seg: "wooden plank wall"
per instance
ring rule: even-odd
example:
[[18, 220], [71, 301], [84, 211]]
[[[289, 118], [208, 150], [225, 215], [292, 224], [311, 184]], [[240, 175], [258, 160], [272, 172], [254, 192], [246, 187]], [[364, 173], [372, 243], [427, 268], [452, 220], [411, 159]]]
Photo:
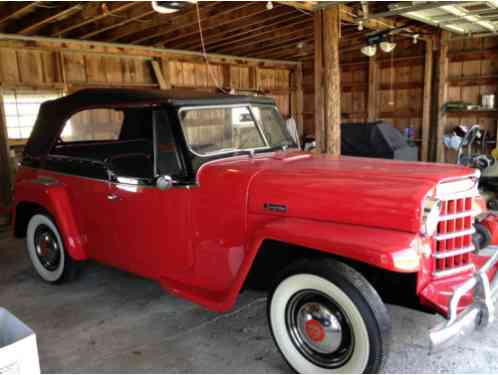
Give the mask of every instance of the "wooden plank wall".
[[50, 40], [43, 39], [39, 41], [7, 40], [0, 40], [0, 89], [18, 89], [23, 88], [38, 89], [56, 88], [70, 91], [84, 87], [125, 87], [158, 88], [158, 84], [151, 65], [152, 60], [159, 61], [164, 79], [172, 89], [189, 89], [207, 91], [216, 91], [218, 86], [247, 90], [258, 89], [274, 97], [283, 115], [288, 116], [293, 112], [291, 96], [296, 89], [291, 83], [291, 76], [298, 64], [238, 58], [232, 58], [215, 56], [210, 58], [209, 71], [202, 56], [166, 50], [115, 47], [109, 44], [97, 43], [87, 43]]
[[[473, 104], [480, 104], [482, 94], [498, 94], [498, 37], [493, 38], [480, 38], [460, 40], [450, 40], [448, 54], [448, 101], [464, 101]], [[471, 112], [463, 114], [449, 114], [444, 134], [448, 132], [456, 126], [461, 124], [470, 126], [474, 124], [478, 124], [483, 128], [489, 131], [492, 137], [496, 137], [497, 127], [497, 112]]]

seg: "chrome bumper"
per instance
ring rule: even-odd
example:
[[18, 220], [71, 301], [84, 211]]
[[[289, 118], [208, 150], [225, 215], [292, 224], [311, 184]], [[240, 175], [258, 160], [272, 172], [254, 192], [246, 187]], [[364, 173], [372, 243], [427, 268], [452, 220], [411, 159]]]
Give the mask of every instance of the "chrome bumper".
[[[494, 301], [498, 294], [498, 277], [494, 277], [491, 283], [487, 275], [488, 271], [496, 265], [498, 261], [498, 246], [490, 246], [489, 248], [494, 250], [494, 253], [480, 270], [470, 279], [457, 288], [454, 292], [449, 303], [449, 319], [444, 323], [433, 328], [429, 333], [430, 343], [430, 351], [435, 352], [439, 351], [449, 346], [463, 336], [474, 330], [483, 328], [494, 321], [495, 317], [495, 312]], [[458, 315], [457, 310], [461, 298], [470, 291], [473, 291], [474, 300], [473, 304], [469, 306], [462, 312]]]

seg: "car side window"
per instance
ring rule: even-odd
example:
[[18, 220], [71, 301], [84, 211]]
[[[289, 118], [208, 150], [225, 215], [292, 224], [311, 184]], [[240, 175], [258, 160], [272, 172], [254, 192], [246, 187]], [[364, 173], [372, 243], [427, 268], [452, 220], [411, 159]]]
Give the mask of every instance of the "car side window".
[[124, 115], [124, 111], [109, 108], [94, 109], [84, 110], [75, 114], [66, 122], [60, 137], [63, 142], [103, 141], [108, 140], [118, 140], [123, 125]]
[[[102, 108], [83, 110], [72, 115], [67, 121], [57, 143], [51, 151], [51, 155], [63, 156], [66, 164], [72, 161], [86, 161], [92, 163], [93, 167], [85, 168], [85, 175], [77, 171], [73, 174], [93, 176], [91, 170], [96, 169], [95, 165], [99, 165], [110, 170], [114, 175], [141, 179], [151, 179], [155, 176], [154, 165], [153, 118], [154, 107], [131, 107], [129, 108]], [[98, 178], [103, 178], [101, 173]]]

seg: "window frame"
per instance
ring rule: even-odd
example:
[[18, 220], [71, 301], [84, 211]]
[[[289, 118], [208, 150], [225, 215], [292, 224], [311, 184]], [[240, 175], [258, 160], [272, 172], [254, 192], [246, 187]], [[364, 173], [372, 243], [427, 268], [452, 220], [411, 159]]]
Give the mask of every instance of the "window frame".
[[[180, 107], [177, 112], [178, 119], [184, 139], [189, 151], [194, 155], [200, 158], [210, 158], [222, 155], [227, 155], [239, 152], [254, 152], [268, 149], [271, 147], [262, 129], [262, 125], [254, 114], [253, 108], [253, 104], [245, 102], [235, 104], [222, 104], [210, 105], [188, 106]], [[192, 110], [213, 109], [236, 108], [241, 108], [241, 106], [248, 109], [255, 126], [266, 146], [261, 147], [214, 152], [206, 154], [200, 154], [193, 150], [187, 138], [186, 131], [182, 122], [181, 115], [182, 112]], [[272, 108], [277, 106], [268, 105]]]

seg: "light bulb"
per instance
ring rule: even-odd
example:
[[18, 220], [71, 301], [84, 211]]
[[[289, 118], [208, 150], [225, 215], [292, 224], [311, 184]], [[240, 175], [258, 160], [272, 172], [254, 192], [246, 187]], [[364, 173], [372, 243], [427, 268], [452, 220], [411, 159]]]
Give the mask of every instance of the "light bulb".
[[273, 5], [272, 1], [268, 1], [266, 4], [266, 8], [267, 10], [271, 10], [273, 9]]
[[371, 57], [375, 55], [377, 50], [377, 47], [374, 45], [369, 45], [361, 48], [361, 52], [365, 55], [369, 57]]
[[383, 52], [388, 53], [392, 52], [395, 48], [396, 47], [396, 43], [385, 41], [384, 41], [380, 43], [380, 47]]
[[362, 31], [364, 27], [363, 25], [363, 21], [359, 21], [358, 26], [358, 31]]

